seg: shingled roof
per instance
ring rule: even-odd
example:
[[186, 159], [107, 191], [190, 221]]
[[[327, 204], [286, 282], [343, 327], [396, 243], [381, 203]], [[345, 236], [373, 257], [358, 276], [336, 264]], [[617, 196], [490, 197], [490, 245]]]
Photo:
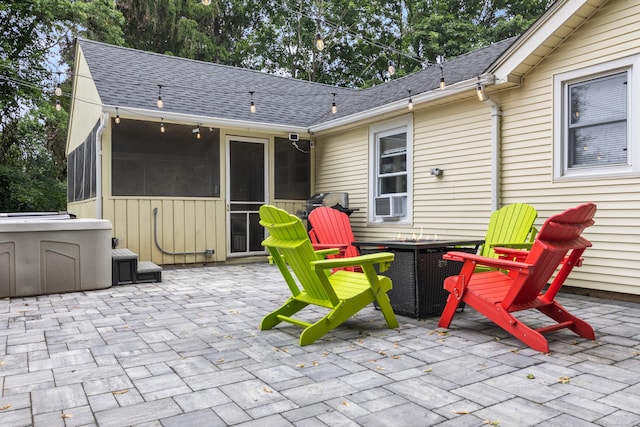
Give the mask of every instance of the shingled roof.
[[[123, 109], [148, 110], [150, 115], [159, 115], [156, 103], [160, 84], [164, 107], [161, 112], [211, 118], [212, 123], [217, 119], [306, 128], [373, 109], [406, 98], [410, 89], [414, 96], [437, 89], [442, 71], [437, 66], [366, 89], [349, 89], [278, 76], [257, 71], [147, 52], [83, 39], [79, 39], [80, 48], [85, 57], [103, 105]], [[448, 84], [469, 80], [484, 73], [516, 39], [508, 39], [449, 60], [445, 64], [445, 76]], [[248, 109], [251, 90], [258, 111], [252, 114]], [[337, 114], [330, 114], [333, 92], [339, 107]]]

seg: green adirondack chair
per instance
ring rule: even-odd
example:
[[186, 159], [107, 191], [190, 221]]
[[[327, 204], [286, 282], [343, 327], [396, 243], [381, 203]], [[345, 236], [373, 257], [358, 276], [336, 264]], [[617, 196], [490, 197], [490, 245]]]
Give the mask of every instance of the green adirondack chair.
[[[378, 263], [380, 271], [385, 271], [394, 259], [394, 253], [379, 253], [348, 258], [324, 259], [325, 255], [337, 253], [337, 250], [314, 250], [304, 225], [299, 218], [281, 209], [268, 205], [263, 205], [260, 209], [260, 223], [270, 234], [262, 243], [279, 269], [292, 294], [281, 307], [264, 317], [260, 326], [261, 331], [271, 329], [283, 321], [303, 327], [299, 342], [303, 346], [314, 342], [376, 300], [389, 328], [395, 328], [399, 326], [387, 295], [392, 286], [391, 279], [377, 274], [374, 265]], [[291, 317], [309, 305], [326, 308], [328, 313], [313, 323]], [[331, 270], [355, 265], [360, 266], [363, 272], [357, 272], [342, 270]]]
[[[494, 247], [503, 247], [523, 249], [530, 248], [535, 238], [536, 230], [533, 224], [537, 216], [537, 211], [530, 205], [523, 203], [517, 203], [505, 206], [497, 210], [491, 215], [484, 243], [481, 247], [478, 254], [484, 257], [493, 258], [498, 258], [498, 254], [494, 251]], [[486, 270], [491, 268], [483, 266], [478, 266], [478, 270]]]

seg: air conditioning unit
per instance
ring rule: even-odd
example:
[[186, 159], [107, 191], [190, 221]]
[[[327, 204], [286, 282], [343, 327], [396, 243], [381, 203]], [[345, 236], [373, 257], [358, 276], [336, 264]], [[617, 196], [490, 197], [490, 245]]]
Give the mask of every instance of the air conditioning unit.
[[404, 196], [398, 196], [394, 195], [392, 196], [386, 196], [376, 197], [374, 201], [375, 205], [374, 208], [375, 216], [378, 217], [387, 218], [400, 217], [404, 216]]

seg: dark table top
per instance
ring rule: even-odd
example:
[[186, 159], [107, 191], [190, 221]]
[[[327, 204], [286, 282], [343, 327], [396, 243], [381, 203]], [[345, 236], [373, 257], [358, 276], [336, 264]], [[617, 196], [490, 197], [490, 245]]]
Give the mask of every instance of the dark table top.
[[482, 240], [418, 240], [409, 239], [405, 240], [390, 240], [368, 241], [356, 241], [351, 244], [358, 247], [372, 247], [394, 249], [417, 250], [447, 248], [457, 246], [477, 246], [485, 242]]

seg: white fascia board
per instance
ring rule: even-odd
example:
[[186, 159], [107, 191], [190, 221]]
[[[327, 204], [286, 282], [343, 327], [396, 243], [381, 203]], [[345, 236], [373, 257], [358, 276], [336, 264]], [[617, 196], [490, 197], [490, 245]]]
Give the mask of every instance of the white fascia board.
[[508, 81], [511, 73], [533, 53], [542, 43], [549, 38], [582, 8], [586, 5], [590, 4], [594, 7], [599, 7], [607, 0], [558, 0], [552, 5], [548, 11], [544, 14], [524, 33], [515, 42], [499, 59], [489, 71], [496, 76], [497, 83], [503, 83]]
[[[404, 98], [385, 105], [340, 118], [321, 123], [310, 127], [309, 132], [314, 133], [331, 129], [380, 116], [386, 114], [400, 111], [407, 112], [408, 95]], [[475, 88], [478, 83], [478, 79], [475, 78], [459, 82], [446, 86], [445, 90], [436, 89], [411, 96], [415, 110], [422, 103], [423, 104], [469, 91], [470, 88]], [[492, 84], [492, 78], [488, 78], [483, 74], [484, 78], [480, 82], [484, 84]]]
[[[119, 112], [121, 116], [125, 115], [143, 118], [160, 120], [162, 119], [166, 122], [174, 122], [177, 124], [188, 124], [199, 125], [205, 127], [223, 127], [238, 128], [259, 131], [274, 131], [288, 133], [294, 133], [307, 134], [310, 130], [305, 127], [296, 126], [281, 124], [257, 122], [241, 120], [219, 118], [208, 116], [197, 116], [179, 113], [175, 113], [164, 111], [141, 109], [118, 106]], [[112, 115], [116, 115], [116, 106], [104, 105], [102, 110]]]

